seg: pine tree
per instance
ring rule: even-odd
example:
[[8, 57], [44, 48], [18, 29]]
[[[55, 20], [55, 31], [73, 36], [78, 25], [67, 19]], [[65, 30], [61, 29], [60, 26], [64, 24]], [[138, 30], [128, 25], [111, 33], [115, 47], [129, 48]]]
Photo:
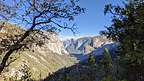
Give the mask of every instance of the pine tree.
[[112, 76], [109, 75], [105, 77], [101, 80], [104, 81], [112, 81]]
[[113, 69], [112, 65], [113, 67], [112, 63], [112, 59], [108, 49], [106, 48], [105, 48], [103, 53], [103, 57], [100, 61], [100, 65], [99, 63], [100, 67], [101, 71], [102, 69], [101, 75], [102, 73], [102, 80], [105, 81], [110, 81], [112, 78], [112, 67]]
[[125, 73], [121, 75], [123, 79], [127, 79], [129, 81], [144, 81], [144, 45], [144, 22], [144, 1], [142, 0], [127, 0], [125, 4], [124, 3], [124, 7], [112, 5], [111, 4], [107, 5], [106, 5], [105, 9], [105, 13], [110, 13], [113, 15], [112, 24], [111, 26], [107, 27], [107, 30], [102, 32], [102, 34], [106, 35], [108, 38], [112, 38], [114, 41], [119, 42], [120, 46], [119, 53], [118, 51], [119, 55], [120, 59], [119, 58], [120, 67], [123, 68], [126, 73]]
[[90, 67], [95, 67], [96, 65], [96, 60], [94, 56], [90, 54], [88, 58], [87, 63]]
[[106, 75], [111, 73], [110, 70], [111, 72], [112, 66], [112, 59], [110, 54], [107, 48], [104, 49], [103, 57], [101, 61], [102, 66], [106, 74]]

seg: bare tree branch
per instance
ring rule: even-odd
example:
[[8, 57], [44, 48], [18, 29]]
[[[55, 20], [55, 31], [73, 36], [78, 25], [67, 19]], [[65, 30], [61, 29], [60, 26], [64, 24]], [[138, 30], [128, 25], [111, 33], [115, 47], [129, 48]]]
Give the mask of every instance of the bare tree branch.
[[[75, 30], [74, 25], [71, 27], [68, 26], [70, 25], [65, 22], [73, 21], [75, 16], [80, 15], [78, 14], [84, 13], [84, 8], [80, 8], [78, 4], [77, 6], [75, 1], [67, 0], [49, 0], [51, 1], [44, 0], [40, 0], [38, 3], [37, 0], [20, 0], [19, 2], [15, 0], [14, 1], [15, 5], [13, 8], [9, 7], [7, 8], [6, 6], [6, 9], [10, 10], [10, 13], [7, 15], [11, 15], [10, 16], [2, 17], [2, 19], [6, 19], [7, 18], [10, 22], [14, 22], [14, 20], [16, 24], [19, 24], [19, 22], [22, 26], [27, 25], [27, 29], [20, 35], [16, 35], [20, 37], [19, 38], [13, 41], [16, 41], [6, 47], [7, 49], [8, 47], [7, 51], [4, 56], [1, 63], [0, 72], [1, 73], [5, 67], [7, 62], [9, 58], [13, 53], [14, 52], [24, 48], [25, 47], [32, 44], [37, 41], [31, 36], [37, 36], [34, 34], [32, 35], [33, 32], [37, 29], [42, 32], [41, 29], [46, 30], [44, 31], [50, 30], [57, 29], [53, 31], [55, 31], [58, 29], [68, 29], [75, 33]], [[55, 21], [63, 19], [66, 19], [62, 21], [61, 22], [61, 23], [58, 23]], [[41, 36], [44, 34], [42, 33], [34, 32]], [[31, 41], [30, 44], [27, 43], [28, 39]], [[5, 11], [1, 11], [0, 14], [3, 13], [5, 13]], [[6, 2], [5, 2], [4, 5], [8, 3]], [[60, 24], [63, 23], [65, 23], [62, 25]], [[46, 27], [46, 29], [43, 28]], [[53, 26], [50, 26], [51, 25]]]

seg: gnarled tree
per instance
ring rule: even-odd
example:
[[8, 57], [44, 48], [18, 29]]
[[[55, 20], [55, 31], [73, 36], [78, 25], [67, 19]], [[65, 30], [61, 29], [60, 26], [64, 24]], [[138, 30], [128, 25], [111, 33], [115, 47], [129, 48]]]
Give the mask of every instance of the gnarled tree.
[[[84, 9], [80, 7], [80, 6], [76, 4], [78, 2], [74, 0], [12, 0], [10, 1], [14, 4], [8, 4], [10, 3], [9, 0], [3, 0], [5, 1], [1, 1], [0, 4], [3, 4], [1, 8], [0, 6], [0, 20], [6, 20], [6, 21], [14, 24], [18, 24], [18, 25], [23, 27], [25, 30], [22, 34], [18, 36], [20, 38], [16, 39], [10, 46], [9, 45], [4, 56], [2, 59], [1, 65], [0, 72], [2, 72], [9, 58], [13, 53], [14, 52], [18, 50], [23, 49], [26, 45], [27, 44], [26, 39], [31, 37], [31, 35], [34, 31], [34, 33], [38, 33], [41, 35], [43, 35], [42, 31], [53, 31], [58, 32], [62, 30], [63, 29], [68, 29], [72, 31], [73, 32], [75, 32], [75, 25], [71, 23], [74, 19], [74, 17], [84, 12]], [[5, 21], [4, 23], [1, 25], [4, 25]], [[34, 39], [33, 41], [35, 41]]]

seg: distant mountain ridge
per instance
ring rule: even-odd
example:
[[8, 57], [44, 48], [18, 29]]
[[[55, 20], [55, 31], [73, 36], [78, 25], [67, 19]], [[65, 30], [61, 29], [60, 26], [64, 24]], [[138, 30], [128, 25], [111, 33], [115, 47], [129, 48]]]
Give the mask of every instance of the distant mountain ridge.
[[106, 48], [108, 48], [111, 53], [114, 54], [115, 49], [116, 50], [117, 45], [118, 44], [109, 39], [106, 38], [108, 37], [102, 36], [95, 36], [93, 37], [83, 37], [76, 39], [65, 40], [63, 43], [65, 48], [68, 52], [69, 53], [75, 56], [78, 60], [82, 61], [86, 59], [88, 54], [91, 54], [95, 56], [98, 56], [103, 54], [103, 50]]
[[113, 43], [113, 41], [108, 39], [104, 36], [96, 36], [92, 37], [84, 37], [76, 39], [65, 40], [63, 43], [64, 43], [64, 46], [67, 51], [72, 54], [87, 54], [91, 52], [100, 47], [104, 46], [104, 45]]

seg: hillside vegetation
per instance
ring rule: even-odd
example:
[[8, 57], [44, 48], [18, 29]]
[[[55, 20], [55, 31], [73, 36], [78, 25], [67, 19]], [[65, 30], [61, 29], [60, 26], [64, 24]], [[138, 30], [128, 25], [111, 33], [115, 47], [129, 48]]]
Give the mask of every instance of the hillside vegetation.
[[[13, 78], [20, 79], [23, 75], [24, 73], [20, 71], [24, 66], [23, 65], [27, 66], [26, 70], [27, 69], [29, 69], [29, 71], [31, 74], [31, 78], [35, 80], [37, 80], [41, 78], [44, 78], [49, 75], [48, 74], [56, 71], [61, 68], [70, 66], [75, 63], [75, 60], [71, 58], [68, 54], [64, 49], [62, 46], [62, 42], [59, 40], [58, 40], [57, 36], [53, 33], [47, 33], [47, 35], [50, 35], [48, 40], [43, 43], [46, 43], [41, 46], [37, 46], [33, 45], [32, 46], [30, 49], [26, 49], [22, 51], [18, 52], [13, 52], [16, 53], [12, 55], [7, 64], [9, 64], [9, 66], [4, 70], [3, 75], [6, 78]], [[10, 40], [8, 39], [15, 37], [17, 35], [23, 34], [22, 33], [22, 31], [25, 31], [15, 26], [10, 24], [6, 24], [2, 29], [0, 32], [1, 38], [0, 38], [2, 43], [4, 39], [9, 41], [9, 43], [14, 43]], [[7, 48], [3, 48], [5, 51], [3, 49], [2, 51], [1, 56], [2, 58], [4, 54], [6, 50], [6, 49]], [[4, 45], [3, 47], [5, 47]]]

